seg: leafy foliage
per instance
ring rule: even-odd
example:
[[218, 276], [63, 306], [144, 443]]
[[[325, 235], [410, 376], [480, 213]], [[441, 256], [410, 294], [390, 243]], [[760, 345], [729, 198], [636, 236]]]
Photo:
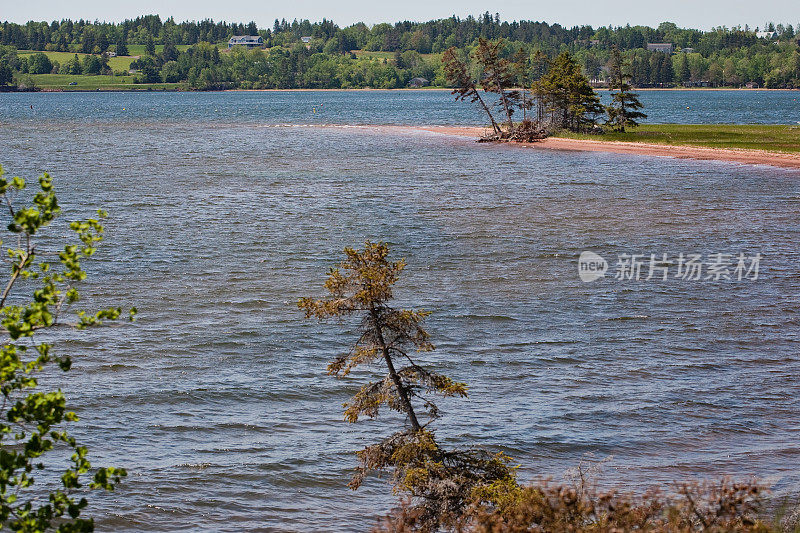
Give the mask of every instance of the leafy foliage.
[[[461, 533], [505, 533], [550, 532], [588, 533], [605, 532], [697, 533], [772, 533], [797, 531], [791, 520], [778, 517], [768, 522], [758, 517], [763, 511], [765, 489], [755, 482], [735, 482], [727, 478], [714, 482], [696, 482], [679, 484], [668, 495], [654, 489], [640, 496], [609, 490], [599, 490], [582, 477], [579, 482], [564, 484], [543, 483], [523, 486], [505, 485], [497, 492], [493, 503], [478, 502], [464, 511], [452, 529]], [[418, 509], [405, 502], [375, 531], [398, 533], [418, 530], [421, 513]]]
[[[428, 530], [454, 524], [469, 505], [494, 484], [515, 484], [514, 468], [509, 467], [509, 457], [476, 449], [446, 450], [436, 442], [434, 432], [427, 427], [440, 413], [429, 395], [434, 394], [446, 397], [464, 397], [467, 393], [466, 385], [423, 366], [414, 360], [411, 351], [426, 352], [435, 349], [421, 323], [429, 312], [392, 308], [389, 303], [393, 297], [393, 287], [405, 266], [405, 261], [389, 261], [387, 244], [367, 242], [363, 251], [346, 248], [344, 262], [330, 270], [325, 286], [330, 296], [323, 299], [301, 298], [298, 304], [308, 318], [328, 319], [356, 314], [362, 318], [358, 339], [352, 349], [333, 360], [328, 366], [328, 373], [345, 378], [356, 366], [381, 364], [386, 372], [379, 379], [366, 383], [345, 406], [345, 419], [353, 424], [362, 416], [375, 418], [383, 405], [406, 416], [407, 426], [381, 441], [358, 452], [359, 465], [349, 486], [357, 489], [370, 472], [390, 471], [394, 489], [413, 498], [418, 527]], [[414, 401], [420, 401], [429, 419], [424, 425], [420, 423]]]
[[[30, 206], [16, 208], [13, 200], [26, 189], [26, 182], [18, 177], [8, 180], [0, 166], [0, 199], [5, 205], [12, 245], [7, 249], [8, 276], [0, 300], [0, 324], [4, 340], [0, 355], [0, 391], [2, 395], [2, 417], [0, 421], [0, 525], [14, 530], [34, 532], [56, 529], [61, 532], [88, 531], [93, 530], [93, 520], [79, 517], [88, 504], [84, 494], [88, 488], [110, 490], [127, 474], [123, 468], [92, 468], [87, 458], [87, 449], [76, 442], [66, 429], [67, 423], [79, 420], [74, 412], [68, 410], [65, 396], [60, 390], [44, 391], [39, 389], [39, 375], [54, 365], [63, 372], [69, 371], [72, 364], [70, 357], [57, 355], [51, 343], [33, 340], [39, 332], [64, 324], [82, 330], [121, 317], [121, 308], [102, 309], [95, 312], [78, 311], [75, 321], [68, 325], [61, 320], [67, 309], [80, 300], [77, 284], [87, 278], [81, 262], [93, 256], [103, 236], [102, 218], [107, 215], [99, 210], [98, 217], [71, 222], [68, 226], [77, 239], [55, 254], [58, 262], [38, 261], [40, 256], [48, 257], [52, 252], [36, 249], [41, 235], [61, 212], [50, 176], [45, 173], [39, 179], [39, 190], [34, 194]], [[70, 464], [62, 471], [58, 483], [56, 475], [45, 472], [44, 455], [52, 451], [56, 455], [71, 451]]]

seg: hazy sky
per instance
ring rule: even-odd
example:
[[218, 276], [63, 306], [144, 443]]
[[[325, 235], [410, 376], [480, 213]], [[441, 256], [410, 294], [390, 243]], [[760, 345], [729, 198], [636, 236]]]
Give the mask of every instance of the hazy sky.
[[51, 20], [63, 18], [116, 21], [144, 14], [158, 14], [165, 18], [173, 15], [177, 21], [208, 19], [244, 22], [254, 20], [262, 27], [270, 27], [275, 18], [307, 18], [313, 21], [328, 18], [343, 26], [362, 21], [369, 24], [406, 20], [421, 21], [457, 15], [462, 17], [487, 11], [500, 13], [501, 18], [507, 20], [538, 20], [570, 26], [579, 24], [604, 25], [644, 24], [654, 26], [663, 21], [672, 21], [683, 27], [706, 29], [720, 25], [731, 26], [748, 24], [752, 27], [763, 26], [766, 21], [800, 24], [800, 3], [796, 0], [577, 0], [570, 1], [536, 0], [498, 0], [491, 2], [471, 0], [403, 0], [399, 1], [351, 0], [284, 0], [280, 1], [268, 0], [140, 0], [133, 2], [101, 0], [38, 0], [32, 1], [0, 0], [0, 20], [23, 22], [30, 20]]

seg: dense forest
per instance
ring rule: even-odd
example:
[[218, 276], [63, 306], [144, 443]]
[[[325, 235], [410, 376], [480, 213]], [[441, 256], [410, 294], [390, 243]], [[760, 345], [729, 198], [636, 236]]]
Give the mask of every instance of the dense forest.
[[[452, 47], [472, 51], [480, 38], [504, 40], [508, 57], [523, 53], [533, 58], [538, 52], [552, 58], [565, 51], [573, 55], [596, 86], [602, 86], [608, 78], [608, 66], [613, 46], [621, 50], [631, 69], [632, 84], [637, 87], [718, 86], [740, 87], [747, 84], [775, 88], [800, 88], [800, 25], [766, 23], [762, 29], [745, 26], [704, 31], [680, 28], [666, 21], [655, 28], [643, 26], [605, 27], [577, 26], [570, 28], [544, 22], [522, 21], [508, 22], [487, 13], [481, 16], [367, 26], [363, 22], [343, 28], [324, 18], [321, 22], [276, 20], [272, 28], [259, 28], [256, 23], [179, 22], [150, 15], [118, 23], [78, 21], [29, 22], [23, 25], [5, 22], [0, 27], [0, 85], [12, 83], [24, 74], [110, 74], [134, 77], [139, 83], [184, 83], [194, 89], [251, 88], [405, 88], [413, 78], [423, 78], [433, 85], [447, 86], [440, 58], [442, 53]], [[233, 35], [260, 35], [264, 42], [264, 50], [227, 49], [227, 40]], [[128, 70], [115, 70], [109, 66], [107, 55], [138, 56]], [[18, 51], [66, 52], [85, 55], [60, 64], [44, 54], [30, 55]], [[673, 53], [647, 49], [651, 43], [672, 43]], [[134, 45], [143, 52], [129, 52]]]

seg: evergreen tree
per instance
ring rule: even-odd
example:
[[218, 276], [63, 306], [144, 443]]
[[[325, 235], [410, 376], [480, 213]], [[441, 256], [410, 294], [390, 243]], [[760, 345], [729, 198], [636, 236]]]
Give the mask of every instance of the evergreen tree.
[[671, 57], [668, 55], [664, 55], [662, 65], [660, 76], [662, 84], [671, 85], [674, 81], [674, 71]]
[[550, 61], [546, 54], [541, 49], [537, 49], [533, 55], [531, 62], [531, 78], [533, 82], [532, 87], [532, 92], [534, 93], [535, 103], [537, 110], [537, 123], [541, 125], [544, 120], [544, 97], [539, 82], [549, 69]]
[[155, 44], [152, 36], [148, 32], [145, 42], [145, 53], [150, 56], [155, 56]]
[[0, 60], [0, 86], [7, 85], [13, 81], [13, 72], [9, 65], [3, 60]]
[[469, 72], [467, 63], [459, 57], [458, 49], [452, 47], [445, 51], [442, 57], [445, 77], [449, 83], [454, 85], [452, 94], [456, 95], [456, 101], [470, 99], [474, 104], [476, 101], [487, 114], [490, 120], [495, 135], [499, 135], [501, 131], [490, 109], [479, 93], [476, 82]]
[[177, 48], [171, 41], [167, 41], [164, 45], [161, 55], [162, 63], [164, 63], [177, 60], [179, 55]]
[[538, 82], [534, 86], [534, 92], [541, 91], [543, 97], [545, 109], [550, 117], [550, 127], [556, 129], [568, 129], [574, 131], [583, 131], [591, 128], [596, 122], [596, 117], [604, 112], [603, 106], [581, 70], [580, 66], [570, 53], [566, 51], [555, 58], [547, 74]]
[[[419, 356], [434, 349], [422, 324], [429, 312], [398, 309], [391, 306], [393, 287], [405, 266], [405, 261], [390, 261], [386, 244], [367, 241], [363, 250], [345, 249], [346, 258], [339, 266], [330, 270], [325, 286], [329, 296], [323, 299], [301, 298], [298, 305], [308, 318], [328, 319], [354, 316], [361, 318], [355, 345], [329, 363], [327, 373], [344, 379], [355, 367], [369, 366], [382, 368], [375, 380], [367, 383], [345, 404], [345, 419], [353, 424], [363, 417], [376, 418], [382, 408], [396, 411], [404, 417], [401, 429], [385, 439], [358, 452], [360, 464], [350, 484], [351, 488], [358, 488], [369, 472], [390, 470], [395, 491], [405, 493], [412, 497], [415, 531], [434, 531], [454, 528], [462, 517], [474, 504], [494, 505], [497, 494], [513, 490], [517, 486], [514, 470], [508, 466], [509, 458], [502, 453], [494, 454], [476, 448], [446, 449], [437, 442], [429, 424], [440, 415], [431, 396], [466, 397], [466, 385], [434, 371], [417, 360]], [[421, 418], [424, 413], [430, 421]], [[404, 514], [397, 519], [409, 518]]]
[[612, 104], [606, 108], [608, 118], [606, 124], [616, 131], [624, 132], [626, 127], [634, 127], [638, 125], [637, 120], [648, 116], [638, 110], [643, 107], [638, 98], [638, 94], [632, 92], [629, 84], [630, 76], [625, 72], [626, 66], [619, 50], [615, 45], [611, 52], [611, 57], [608, 65], [609, 71], [609, 85], [612, 91], [617, 90], [612, 95]]
[[691, 75], [689, 67], [689, 63], [687, 54], [681, 54], [680, 64], [678, 77], [680, 82], [687, 82], [691, 80]]
[[124, 30], [120, 32], [120, 36], [116, 43], [116, 56], [125, 56], [129, 55], [127, 44], [127, 35]]
[[479, 37], [477, 46], [474, 52], [475, 59], [482, 70], [481, 83], [485, 91], [492, 92], [498, 94], [503, 111], [506, 116], [506, 123], [509, 132], [514, 128], [512, 116], [514, 110], [512, 101], [517, 100], [518, 93], [514, 91], [508, 91], [507, 88], [513, 86], [515, 75], [513, 64], [507, 59], [500, 57], [505, 40], [489, 41]]

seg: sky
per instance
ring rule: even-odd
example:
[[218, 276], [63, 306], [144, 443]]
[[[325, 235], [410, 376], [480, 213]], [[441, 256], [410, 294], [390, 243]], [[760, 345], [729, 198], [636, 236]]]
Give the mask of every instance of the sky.
[[271, 27], [275, 18], [320, 20], [325, 17], [344, 27], [360, 20], [369, 24], [407, 20], [423, 21], [457, 15], [461, 18], [486, 12], [499, 13], [502, 20], [537, 20], [569, 26], [587, 24], [592, 26], [636, 24], [655, 26], [664, 21], [674, 22], [680, 26], [706, 30], [718, 26], [748, 25], [761, 27], [768, 21], [797, 25], [800, 21], [800, 3], [796, 0], [575, 0], [496, 0], [492, 2], [469, 0], [409, 0], [397, 1], [353, 0], [235, 0], [231, 1], [209, 0], [138, 0], [134, 2], [99, 0], [40, 0], [24, 2], [17, 0], [0, 0], [0, 20], [22, 23], [32, 20], [59, 20], [63, 18], [109, 21], [119, 21], [145, 14], [158, 14], [165, 18], [173, 16], [177, 21], [211, 19], [241, 22], [256, 21], [260, 27]]

